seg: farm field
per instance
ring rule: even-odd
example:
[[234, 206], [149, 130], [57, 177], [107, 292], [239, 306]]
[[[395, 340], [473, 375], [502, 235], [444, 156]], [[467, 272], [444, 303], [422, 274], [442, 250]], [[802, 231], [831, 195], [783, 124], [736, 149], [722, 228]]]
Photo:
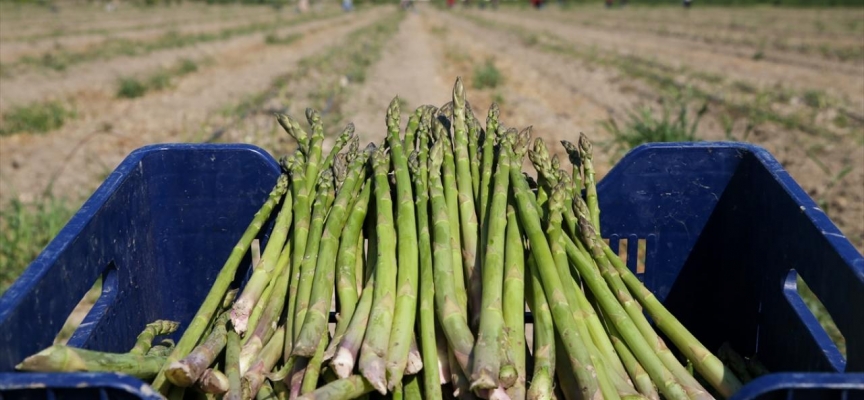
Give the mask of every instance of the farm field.
[[334, 4], [315, 4], [311, 13], [297, 14], [291, 6], [278, 10], [263, 6], [206, 6], [200, 3], [144, 8], [122, 5], [111, 13], [93, 3], [69, 3], [54, 13], [43, 7], [0, 5], [0, 229], [25, 226], [44, 231], [5, 237], [0, 257], [0, 291], [8, 285], [40, 249], [27, 245], [48, 239], [130, 151], [147, 144], [171, 142], [239, 142], [259, 145], [278, 157], [295, 146], [271, 116], [276, 111], [298, 116], [309, 106], [321, 109], [330, 139], [348, 122], [354, 122], [363, 142], [382, 139], [385, 134], [383, 111], [396, 93], [404, 100], [406, 114], [421, 104], [445, 104], [456, 76], [464, 78], [476, 112], [483, 112], [493, 100], [502, 104], [502, 121], [509, 127], [533, 125], [535, 134], [553, 143], [585, 133], [598, 144], [596, 163], [601, 178], [630, 147], [659, 138], [635, 133], [637, 125], [682, 124], [669, 139], [684, 140], [698, 120], [692, 140], [740, 140], [764, 146], [775, 156], [860, 250], [864, 250], [864, 39], [864, 9], [719, 8], [637, 7], [605, 9], [597, 5], [561, 8], [553, 4], [541, 10], [509, 6], [496, 9], [445, 9], [422, 3], [407, 13], [393, 5], [363, 6], [345, 14]]

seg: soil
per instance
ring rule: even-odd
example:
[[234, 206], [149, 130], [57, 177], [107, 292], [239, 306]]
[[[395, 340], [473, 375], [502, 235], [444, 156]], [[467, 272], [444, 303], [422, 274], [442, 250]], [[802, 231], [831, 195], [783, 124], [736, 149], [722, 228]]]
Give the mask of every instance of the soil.
[[[421, 6], [407, 14], [362, 82], [354, 86], [339, 110], [341, 123], [354, 122], [362, 141], [379, 141], [385, 136], [384, 111], [395, 94], [403, 100], [403, 125], [409, 112], [421, 104], [441, 105], [449, 100], [454, 78], [463, 77], [473, 109], [482, 122], [490, 102], [501, 103], [503, 125], [521, 129], [530, 126], [567, 165], [559, 140], [574, 140], [582, 131], [596, 143], [599, 179], [623, 156], [603, 122], [612, 119], [624, 125], [628, 111], [645, 106], [659, 112], [664, 94], [652, 83], [611, 64], [526, 42], [518, 32], [500, 28], [512, 26], [537, 34], [541, 41], [554, 37], [570, 49], [628, 61], [629, 57], [650, 61], [675, 84], [696, 86], [718, 99], [753, 104], [768, 100], [767, 109], [784, 117], [800, 117], [803, 122], [789, 126], [741, 114], [726, 122], [729, 112], [722, 101], [712, 103], [697, 130], [699, 140], [743, 140], [763, 146], [771, 152], [860, 250], [864, 249], [864, 55], [859, 50], [863, 26], [848, 10], [742, 9], [695, 9], [683, 14], [672, 8], [609, 10], [590, 7], [562, 10], [552, 6], [543, 11], [509, 8], [492, 11], [443, 10]], [[21, 134], [0, 138], [0, 205], [13, 196], [31, 200], [51, 183], [56, 193], [83, 198], [133, 149], [149, 143], [204, 140], [225, 121], [224, 110], [245, 97], [267, 91], [273, 79], [292, 69], [300, 59], [324, 50], [354, 29], [380, 17], [380, 8], [284, 28], [279, 33], [303, 32], [303, 39], [285, 46], [265, 46], [262, 33], [133, 57], [123, 57], [77, 64], [63, 73], [32, 71], [1, 78], [0, 113], [12, 106], [55, 98], [72, 103], [80, 115], [60, 129], [41, 135]], [[123, 10], [116, 21], [98, 22], [108, 36], [146, 37], [181, 23], [189, 29], [209, 29], [230, 23], [214, 17], [191, 20], [199, 8], [183, 6], [174, 15]], [[117, 77], [146, 74], [184, 58], [203, 60], [199, 71], [177, 80], [173, 87], [129, 101], [114, 98]], [[0, 42], [6, 43], [50, 41], [54, 39], [25, 39], [61, 29], [80, 34], [68, 40], [86, 42], [89, 34], [79, 25], [93, 11], [77, 10], [62, 26], [46, 17], [37, 15], [13, 27], [0, 27]], [[290, 83], [278, 99], [291, 99], [274, 107], [302, 114], [303, 104], [316, 90], [317, 78]], [[227, 138], [238, 141], [278, 134], [262, 113], [241, 121]], [[496, 86], [480, 88], [474, 73], [487, 62], [493, 64], [503, 77]], [[851, 49], [853, 56], [844, 59], [820, 54], [820, 45]], [[266, 13], [240, 8], [245, 22], [266, 18]], [[824, 96], [827, 105], [815, 107], [805, 105], [807, 95]], [[138, 17], [139, 29], [128, 29], [128, 22]], [[476, 18], [494, 22], [496, 27], [476, 23]], [[693, 79], [696, 72], [714, 79]]]

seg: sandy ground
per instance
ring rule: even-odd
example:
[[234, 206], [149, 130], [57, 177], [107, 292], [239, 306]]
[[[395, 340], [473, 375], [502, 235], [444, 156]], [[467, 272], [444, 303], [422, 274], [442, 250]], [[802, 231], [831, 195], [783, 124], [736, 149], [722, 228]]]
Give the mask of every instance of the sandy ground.
[[345, 16], [339, 24], [329, 23], [327, 28], [306, 36], [288, 47], [269, 47], [259, 40], [258, 45], [244, 48], [231, 49], [221, 54], [219, 64], [183, 79], [172, 91], [159, 92], [134, 100], [116, 101], [102, 97], [93, 100], [103, 104], [104, 108], [93, 115], [86, 115], [70, 123], [60, 131], [41, 136], [21, 135], [0, 138], [0, 159], [2, 163], [2, 179], [0, 183], [0, 193], [3, 197], [17, 195], [26, 199], [39, 193], [52, 181], [56, 191], [71, 196], [87, 196], [105, 176], [131, 151], [149, 143], [195, 141], [202, 127], [211, 116], [218, 115], [222, 108], [234, 104], [245, 96], [265, 91], [275, 76], [281, 75], [300, 59], [321, 49], [321, 43], [332, 43], [355, 28], [370, 23], [378, 17], [374, 12]]
[[[354, 122], [362, 141], [379, 141], [385, 136], [384, 111], [395, 94], [403, 100], [403, 123], [416, 105], [446, 103], [455, 77], [463, 76], [475, 114], [482, 122], [491, 101], [501, 103], [503, 124], [512, 128], [532, 126], [535, 135], [545, 138], [554, 152], [565, 159], [557, 140], [574, 139], [582, 131], [598, 143], [597, 166], [601, 178], [621, 156], [609, 146], [613, 136], [600, 125], [611, 118], [623, 123], [628, 112], [644, 105], [659, 111], [661, 94], [655, 85], [621, 68], [629, 59], [642, 60], [680, 86], [697, 87], [716, 99], [700, 125], [698, 137], [704, 140], [746, 140], [768, 148], [813, 198], [829, 206], [829, 215], [859, 248], [864, 250], [864, 55], [843, 59], [817, 54], [802, 47], [827, 45], [857, 50], [864, 25], [858, 26], [859, 17], [834, 10], [807, 13], [786, 9], [712, 9], [683, 14], [672, 8], [631, 9], [607, 12], [601, 8], [528, 10], [447, 11], [424, 7], [407, 14], [377, 61], [369, 67], [364, 81], [352, 89], [338, 112], [340, 123]], [[25, 134], [0, 138], [0, 204], [12, 194], [29, 199], [49, 182], [73, 195], [85, 196], [131, 149], [153, 142], [203, 140], [223, 119], [221, 111], [248, 95], [266, 91], [272, 79], [282, 74], [303, 57], [319, 53], [354, 28], [374, 21], [380, 10], [284, 28], [279, 33], [303, 32], [303, 39], [285, 47], [264, 46], [262, 33], [136, 57], [126, 57], [83, 63], [62, 74], [34, 72], [1, 79], [0, 112], [15, 104], [54, 98], [74, 101], [81, 115], [58, 131], [39, 136]], [[113, 99], [117, 76], [143, 74], [183, 58], [209, 59], [198, 72], [179, 80], [173, 88], [133, 100]], [[275, 98], [286, 103], [267, 106], [302, 114], [301, 100], [311, 98], [320, 82], [334, 79], [313, 75], [308, 79], [291, 83]], [[760, 104], [766, 100], [770, 111], [782, 117], [802, 117], [799, 127], [783, 127], [779, 122], [749, 120], [747, 115], [736, 115], [728, 127], [726, 104]], [[225, 138], [234, 142], [276, 133], [272, 122], [263, 113], [239, 122]], [[474, 88], [474, 70], [485, 62], [493, 62], [504, 78], [495, 88]], [[530, 43], [510, 26], [537, 34], [541, 44], [553, 39], [570, 53]], [[801, 103], [809, 92], [830, 99], [827, 107], [812, 109]], [[151, 16], [141, 24], [167, 24], [172, 21]], [[831, 121], [844, 112], [850, 121], [842, 126]], [[142, 35], [159, 29], [144, 27], [127, 32]], [[44, 35], [57, 28], [27, 31], [29, 35]], [[141, 15], [127, 9], [124, 18]], [[493, 26], [478, 24], [477, 19], [493, 22]], [[9, 30], [0, 30], [0, 37], [8, 38]], [[610, 59], [619, 60], [619, 65], [601, 62]], [[832, 184], [826, 174], [838, 177]]]

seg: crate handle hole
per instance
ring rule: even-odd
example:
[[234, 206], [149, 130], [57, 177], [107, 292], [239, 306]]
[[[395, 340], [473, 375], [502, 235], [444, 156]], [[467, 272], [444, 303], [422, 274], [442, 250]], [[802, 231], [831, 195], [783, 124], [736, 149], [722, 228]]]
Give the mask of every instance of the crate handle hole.
[[[67, 318], [54, 340], [54, 344], [66, 344], [71, 341], [76, 346], [80, 345], [81, 333], [77, 329], [86, 321], [94, 322], [99, 320], [109, 304], [112, 303], [117, 293], [118, 281], [116, 267], [112, 261], [106, 266], [104, 270], [97, 278], [93, 285], [85, 294]], [[83, 336], [89, 336], [89, 331], [88, 333]]]
[[814, 320], [821, 326], [823, 332], [813, 332], [818, 335], [823, 334], [828, 338], [833, 345], [834, 349], [845, 362], [846, 356], [846, 342], [845, 338], [833, 320], [827, 309], [795, 269], [789, 271], [784, 282], [784, 293], [787, 299], [796, 311], [805, 321], [809, 319]]

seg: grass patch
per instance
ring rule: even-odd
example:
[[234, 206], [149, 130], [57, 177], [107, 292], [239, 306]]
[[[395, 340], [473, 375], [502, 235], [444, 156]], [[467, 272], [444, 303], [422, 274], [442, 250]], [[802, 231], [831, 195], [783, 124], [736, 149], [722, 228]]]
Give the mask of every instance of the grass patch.
[[192, 73], [198, 70], [198, 65], [194, 60], [188, 59], [183, 59], [177, 63], [177, 65], [169, 69], [158, 69], [146, 78], [130, 77], [121, 77], [118, 81], [118, 88], [116, 94], [118, 98], [135, 98], [143, 96], [150, 91], [164, 90], [172, 86], [173, 79], [185, 75]]
[[302, 34], [296, 33], [280, 36], [275, 33], [270, 33], [265, 36], [265, 43], [272, 45], [285, 45], [290, 44], [298, 40], [302, 37]]
[[503, 76], [499, 69], [495, 65], [493, 59], [487, 59], [483, 64], [475, 66], [472, 76], [472, 84], [475, 89], [495, 88], [503, 82]]
[[613, 146], [618, 148], [620, 153], [645, 143], [668, 142], [690, 142], [698, 140], [696, 134], [699, 122], [708, 109], [706, 103], [696, 112], [695, 116], [691, 116], [684, 102], [677, 106], [677, 113], [673, 119], [671, 107], [664, 107], [662, 115], [658, 118], [650, 107], [644, 107], [638, 110], [629, 112], [625, 124], [621, 126], [613, 119], [604, 122], [603, 127], [613, 135]]
[[59, 101], [49, 101], [41, 103], [34, 103], [15, 107], [9, 111], [3, 114], [3, 124], [0, 128], [0, 136], [13, 134], [22, 132], [33, 133], [44, 133], [62, 127], [67, 120], [75, 117], [75, 112]]
[[74, 213], [74, 209], [64, 200], [48, 195], [28, 204], [15, 198], [0, 211], [0, 293], [4, 292], [33, 260], [68, 221]]

